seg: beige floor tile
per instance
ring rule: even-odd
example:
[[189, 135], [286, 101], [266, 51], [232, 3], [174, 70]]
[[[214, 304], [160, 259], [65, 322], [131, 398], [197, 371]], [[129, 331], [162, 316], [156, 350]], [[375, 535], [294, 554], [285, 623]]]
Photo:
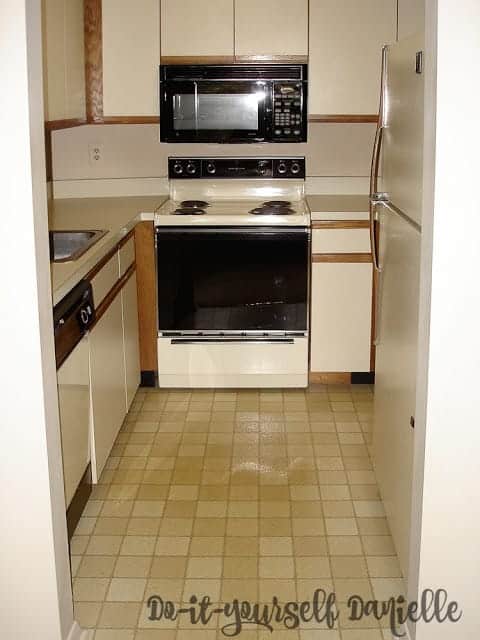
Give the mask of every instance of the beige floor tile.
[[184, 577], [179, 578], [156, 578], [148, 580], [145, 591], [145, 600], [154, 595], [158, 595], [165, 601], [177, 602], [180, 601], [183, 593], [184, 585]]
[[98, 517], [96, 520], [95, 531], [95, 535], [105, 536], [112, 535], [116, 536], [119, 535], [123, 535], [127, 532], [128, 518], [114, 517]]
[[98, 555], [102, 556], [109, 555], [118, 555], [123, 541], [123, 536], [97, 536], [95, 535], [91, 537], [85, 553], [88, 555]]
[[205, 557], [190, 557], [188, 561], [186, 574], [187, 578], [220, 578], [222, 574], [222, 569], [223, 565], [221, 557], [203, 556]]
[[212, 602], [218, 602], [220, 597], [221, 584], [221, 580], [217, 579], [192, 579], [194, 578], [185, 580], [183, 596], [183, 602], [189, 602], [192, 595], [195, 595], [199, 601], [205, 596], [208, 596]]
[[347, 555], [356, 556], [364, 555], [363, 554], [360, 538], [357, 536], [330, 536], [327, 538], [329, 550], [331, 556], [343, 556]]
[[108, 578], [76, 578], [73, 582], [73, 597], [76, 602], [100, 602], [104, 600], [110, 581]]
[[147, 581], [146, 579], [138, 578], [112, 578], [108, 591], [106, 599], [107, 601], [120, 602], [138, 602], [142, 601]]
[[157, 535], [160, 524], [160, 518], [131, 518], [128, 523], [126, 534], [129, 535], [146, 536]]
[[116, 556], [84, 556], [78, 569], [77, 574], [78, 577], [87, 578], [93, 577], [106, 578], [112, 575], [116, 560]]
[[167, 556], [182, 556], [187, 555], [190, 542], [190, 537], [181, 536], [173, 537], [165, 537], [159, 536], [156, 541], [155, 552], [156, 555]]
[[292, 557], [259, 557], [259, 574], [260, 578], [269, 578], [290, 579], [294, 577], [295, 571], [294, 562]]
[[219, 536], [203, 537], [196, 537], [192, 537], [189, 552], [191, 556], [220, 556], [223, 554], [224, 544], [224, 538]]
[[229, 579], [225, 578], [222, 582], [221, 591], [221, 602], [232, 602], [234, 599], [243, 600], [257, 601], [258, 595], [258, 588], [259, 582], [255, 579]]
[[299, 557], [308, 556], [328, 555], [328, 551], [326, 537], [320, 536], [302, 536], [293, 538], [294, 544], [294, 555]]
[[98, 624], [98, 628], [127, 629], [136, 627], [141, 608], [141, 604], [137, 602], [132, 603], [128, 602], [105, 602], [102, 609]]
[[157, 500], [137, 500], [133, 503], [132, 512], [132, 517], [136, 517], [145, 518], [149, 517], [154, 518], [159, 518], [163, 514], [165, 506], [165, 501]]
[[295, 580], [286, 580], [274, 579], [272, 580], [264, 579], [259, 580], [259, 601], [265, 603], [271, 603], [274, 597], [277, 597], [278, 601], [282, 603], [296, 601], [297, 599]]
[[153, 554], [156, 542], [156, 536], [137, 536], [129, 535], [124, 538], [120, 551], [120, 555], [133, 556], [149, 556]]
[[335, 578], [334, 581], [335, 591], [338, 601], [346, 603], [351, 596], [358, 595], [365, 601], [371, 599], [373, 595], [369, 579], [367, 578]]
[[258, 560], [256, 556], [252, 557], [234, 556], [228, 557], [228, 556], [223, 559], [223, 576], [226, 578], [257, 578], [258, 574]]
[[76, 601], [74, 605], [74, 616], [79, 625], [84, 628], [92, 628], [96, 626], [102, 606], [102, 602], [80, 602]]
[[142, 557], [136, 556], [119, 556], [116, 560], [115, 567], [113, 573], [114, 577], [129, 578], [143, 578], [149, 576], [152, 561], [151, 557], [147, 556]]
[[341, 536], [358, 535], [358, 530], [355, 518], [325, 518], [325, 524], [327, 535], [332, 536]]
[[297, 579], [307, 579], [330, 578], [331, 574], [329, 559], [327, 556], [310, 556], [308, 557], [296, 557], [295, 562]]
[[383, 504], [380, 500], [354, 500], [354, 506], [355, 512], [357, 517], [362, 518], [380, 518], [385, 517], [385, 513], [384, 509]]
[[396, 556], [383, 556], [379, 557], [371, 556], [367, 556], [366, 560], [368, 568], [368, 572], [371, 577], [386, 578], [396, 578], [401, 577], [401, 572], [398, 560]]
[[97, 630], [94, 636], [95, 640], [135, 640], [135, 630], [115, 629], [116, 630], [108, 629]]
[[297, 537], [306, 536], [316, 536], [325, 535], [325, 527], [323, 518], [293, 518], [292, 521], [293, 531], [293, 535]]
[[332, 575], [336, 578], [368, 578], [367, 564], [364, 557], [337, 556], [335, 557], [331, 557], [330, 562], [331, 560]]
[[259, 544], [257, 536], [247, 536], [243, 537], [225, 537], [225, 545], [224, 556], [248, 556], [257, 555], [259, 552]]
[[391, 536], [362, 536], [362, 540], [366, 556], [391, 556], [395, 554], [395, 547]]
[[292, 538], [288, 537], [260, 537], [259, 542], [260, 543], [259, 550], [261, 556], [293, 556], [293, 549]]

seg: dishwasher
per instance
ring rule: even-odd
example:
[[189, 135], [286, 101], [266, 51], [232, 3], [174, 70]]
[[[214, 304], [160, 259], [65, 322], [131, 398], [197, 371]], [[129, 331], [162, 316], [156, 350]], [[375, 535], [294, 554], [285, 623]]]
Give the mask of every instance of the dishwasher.
[[67, 525], [70, 540], [91, 492], [91, 475], [89, 434], [90, 424], [90, 384], [88, 330], [94, 321], [95, 314], [91, 284], [87, 281], [83, 280], [54, 307], [53, 313], [59, 408]]

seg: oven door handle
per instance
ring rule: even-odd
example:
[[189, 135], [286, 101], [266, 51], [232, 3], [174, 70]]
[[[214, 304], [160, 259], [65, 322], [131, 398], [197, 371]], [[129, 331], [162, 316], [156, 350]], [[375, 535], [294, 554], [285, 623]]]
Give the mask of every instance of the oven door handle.
[[173, 345], [183, 345], [206, 344], [246, 344], [250, 343], [275, 344], [294, 344], [294, 338], [287, 338], [281, 337], [277, 338], [271, 337], [249, 337], [245, 338], [239, 337], [221, 337], [216, 336], [212, 337], [198, 337], [200, 338], [184, 337], [172, 338], [170, 342]]

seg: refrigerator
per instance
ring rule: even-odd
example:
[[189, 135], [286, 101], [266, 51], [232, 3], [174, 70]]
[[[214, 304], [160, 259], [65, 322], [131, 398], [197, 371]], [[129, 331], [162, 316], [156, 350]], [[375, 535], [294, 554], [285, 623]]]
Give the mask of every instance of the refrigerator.
[[373, 152], [370, 186], [370, 225], [375, 278], [375, 299], [374, 342], [376, 346], [373, 448], [375, 472], [404, 577], [408, 575], [412, 488], [415, 405], [422, 208], [424, 88], [423, 65], [423, 34], [383, 48], [380, 111]]

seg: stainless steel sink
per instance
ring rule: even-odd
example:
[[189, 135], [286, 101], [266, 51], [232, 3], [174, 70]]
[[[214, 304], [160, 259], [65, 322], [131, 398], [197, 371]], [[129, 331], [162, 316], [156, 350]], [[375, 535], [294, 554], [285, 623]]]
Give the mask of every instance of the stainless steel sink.
[[102, 238], [109, 231], [105, 230], [59, 230], [49, 232], [50, 250], [50, 257], [52, 262], [66, 262], [75, 261]]

